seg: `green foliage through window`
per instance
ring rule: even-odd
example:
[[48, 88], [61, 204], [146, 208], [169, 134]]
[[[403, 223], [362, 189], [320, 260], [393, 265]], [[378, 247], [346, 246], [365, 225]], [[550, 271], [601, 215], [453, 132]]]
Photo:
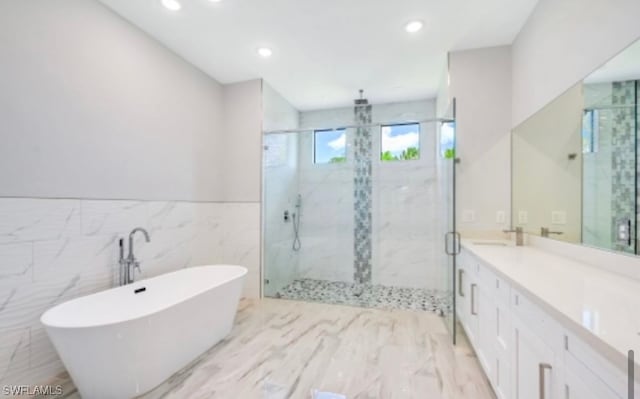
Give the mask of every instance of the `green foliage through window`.
[[390, 151], [386, 151], [382, 153], [380, 159], [383, 161], [388, 161], [411, 160], [415, 160], [419, 159], [420, 155], [419, 149], [415, 147], [410, 147], [402, 151], [399, 155], [395, 155]]
[[381, 127], [381, 152], [380, 157], [381, 161], [392, 161], [415, 160], [420, 159], [420, 124], [416, 123], [409, 123], [407, 124], [387, 125]]
[[444, 156], [445, 159], [455, 159], [455, 149], [451, 148], [447, 149], [445, 149]]

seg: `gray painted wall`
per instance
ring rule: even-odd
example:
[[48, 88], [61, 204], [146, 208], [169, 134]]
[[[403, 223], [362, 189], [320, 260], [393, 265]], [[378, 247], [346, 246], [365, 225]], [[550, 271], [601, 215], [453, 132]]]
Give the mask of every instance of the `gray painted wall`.
[[31, 0], [27, 1], [3, 1], [0, 5], [0, 151], [0, 196], [211, 201], [224, 200], [219, 159], [222, 131], [223, 89], [221, 85], [97, 2], [90, 0]]
[[224, 190], [223, 199], [228, 202], [261, 202], [262, 125], [262, 81], [257, 79], [240, 83], [225, 85], [223, 91], [223, 117], [222, 151], [217, 167], [222, 175], [221, 180]]
[[[451, 82], [448, 95], [457, 99], [457, 147], [456, 152], [461, 161], [456, 167], [456, 193], [457, 213], [456, 221], [461, 232], [500, 231], [509, 225], [510, 195], [510, 152], [511, 78], [511, 48], [507, 46], [452, 52], [449, 58], [449, 71]], [[498, 212], [504, 212], [505, 222], [498, 222]]]
[[640, 1], [636, 0], [549, 0], [539, 0], [538, 4], [513, 44], [512, 59], [513, 103], [512, 126], [516, 126], [565, 91], [580, 81], [627, 46], [640, 37], [640, 24], [637, 19], [640, 14]]

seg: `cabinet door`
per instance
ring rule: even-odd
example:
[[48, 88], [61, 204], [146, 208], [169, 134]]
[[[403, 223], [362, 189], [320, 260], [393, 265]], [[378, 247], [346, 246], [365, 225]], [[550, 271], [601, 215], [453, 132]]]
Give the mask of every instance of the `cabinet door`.
[[512, 368], [512, 353], [513, 349], [511, 333], [512, 331], [511, 316], [509, 306], [503, 303], [498, 296], [496, 303], [496, 318], [495, 322], [497, 334], [496, 339], [496, 350], [497, 356], [495, 369], [496, 379], [494, 386], [498, 399], [509, 399], [514, 396], [511, 392]]
[[475, 304], [478, 322], [478, 338], [477, 353], [479, 360], [491, 382], [495, 385], [496, 378], [495, 371], [497, 358], [496, 353], [497, 332], [496, 323], [496, 309], [495, 302], [487, 288], [483, 285], [479, 285], [474, 289], [475, 299]]
[[581, 373], [587, 380], [580, 378], [570, 370], [565, 368], [564, 375], [563, 394], [562, 399], [618, 399], [620, 398], [604, 384], [600, 380], [597, 375], [593, 374], [586, 370], [581, 370]]
[[518, 399], [558, 399], [562, 398], [558, 391], [561, 384], [560, 372], [554, 366], [554, 355], [552, 350], [541, 340], [536, 336], [531, 333], [531, 329], [515, 317], [513, 321], [514, 331], [514, 366], [515, 397]]
[[466, 286], [468, 298], [468, 310], [467, 315], [468, 319], [466, 331], [469, 339], [473, 347], [477, 350], [479, 343], [478, 333], [479, 329], [479, 318], [478, 307], [479, 291], [476, 276], [471, 272], [466, 276], [468, 277]]
[[511, 387], [512, 369], [510, 365], [512, 361], [508, 358], [508, 354], [502, 353], [498, 353], [497, 357], [496, 357], [495, 374], [494, 390], [498, 399], [508, 399], [512, 398]]
[[465, 329], [466, 330], [468, 329], [469, 313], [469, 298], [468, 275], [468, 270], [465, 263], [461, 262], [458, 265], [458, 271], [456, 285], [456, 308], [458, 319]]

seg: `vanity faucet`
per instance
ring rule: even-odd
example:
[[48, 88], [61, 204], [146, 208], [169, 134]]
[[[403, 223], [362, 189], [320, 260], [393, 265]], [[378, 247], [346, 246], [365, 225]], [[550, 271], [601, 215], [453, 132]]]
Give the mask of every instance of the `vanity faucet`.
[[140, 263], [136, 258], [134, 254], [134, 235], [139, 232], [143, 234], [146, 242], [150, 242], [150, 237], [147, 231], [143, 228], [137, 227], [130, 232], [128, 239], [129, 252], [126, 258], [124, 256], [124, 239], [120, 238], [119, 242], [120, 254], [119, 262], [120, 268], [120, 277], [119, 284], [124, 285], [132, 283], [135, 281], [135, 268], [140, 272]]
[[522, 246], [524, 245], [524, 241], [523, 236], [524, 236], [524, 232], [522, 227], [516, 227], [515, 229], [505, 230], [502, 231], [505, 233], [516, 233], [516, 246]]
[[550, 231], [550, 229], [546, 227], [541, 227], [541, 236], [544, 237], [548, 238], [551, 234], [557, 235], [561, 235], [564, 233], [560, 231]]

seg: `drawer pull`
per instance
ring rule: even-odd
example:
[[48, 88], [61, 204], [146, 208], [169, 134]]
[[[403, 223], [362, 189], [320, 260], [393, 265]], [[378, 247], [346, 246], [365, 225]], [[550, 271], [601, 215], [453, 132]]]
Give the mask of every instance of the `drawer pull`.
[[545, 371], [547, 370], [551, 370], [552, 368], [553, 367], [549, 364], [545, 363], [540, 363], [539, 366], [539, 395], [540, 399], [545, 399], [546, 395], [545, 394], [546, 390]]
[[477, 284], [471, 284], [471, 313], [472, 315], [476, 315], [478, 314], [476, 310], [474, 309], [476, 308], [475, 303], [475, 293], [477, 286]]
[[458, 288], [459, 296], [461, 297], [465, 297], [465, 295], [463, 291], [463, 284], [462, 280], [464, 272], [464, 270], [463, 269], [459, 269], [458, 272]]

